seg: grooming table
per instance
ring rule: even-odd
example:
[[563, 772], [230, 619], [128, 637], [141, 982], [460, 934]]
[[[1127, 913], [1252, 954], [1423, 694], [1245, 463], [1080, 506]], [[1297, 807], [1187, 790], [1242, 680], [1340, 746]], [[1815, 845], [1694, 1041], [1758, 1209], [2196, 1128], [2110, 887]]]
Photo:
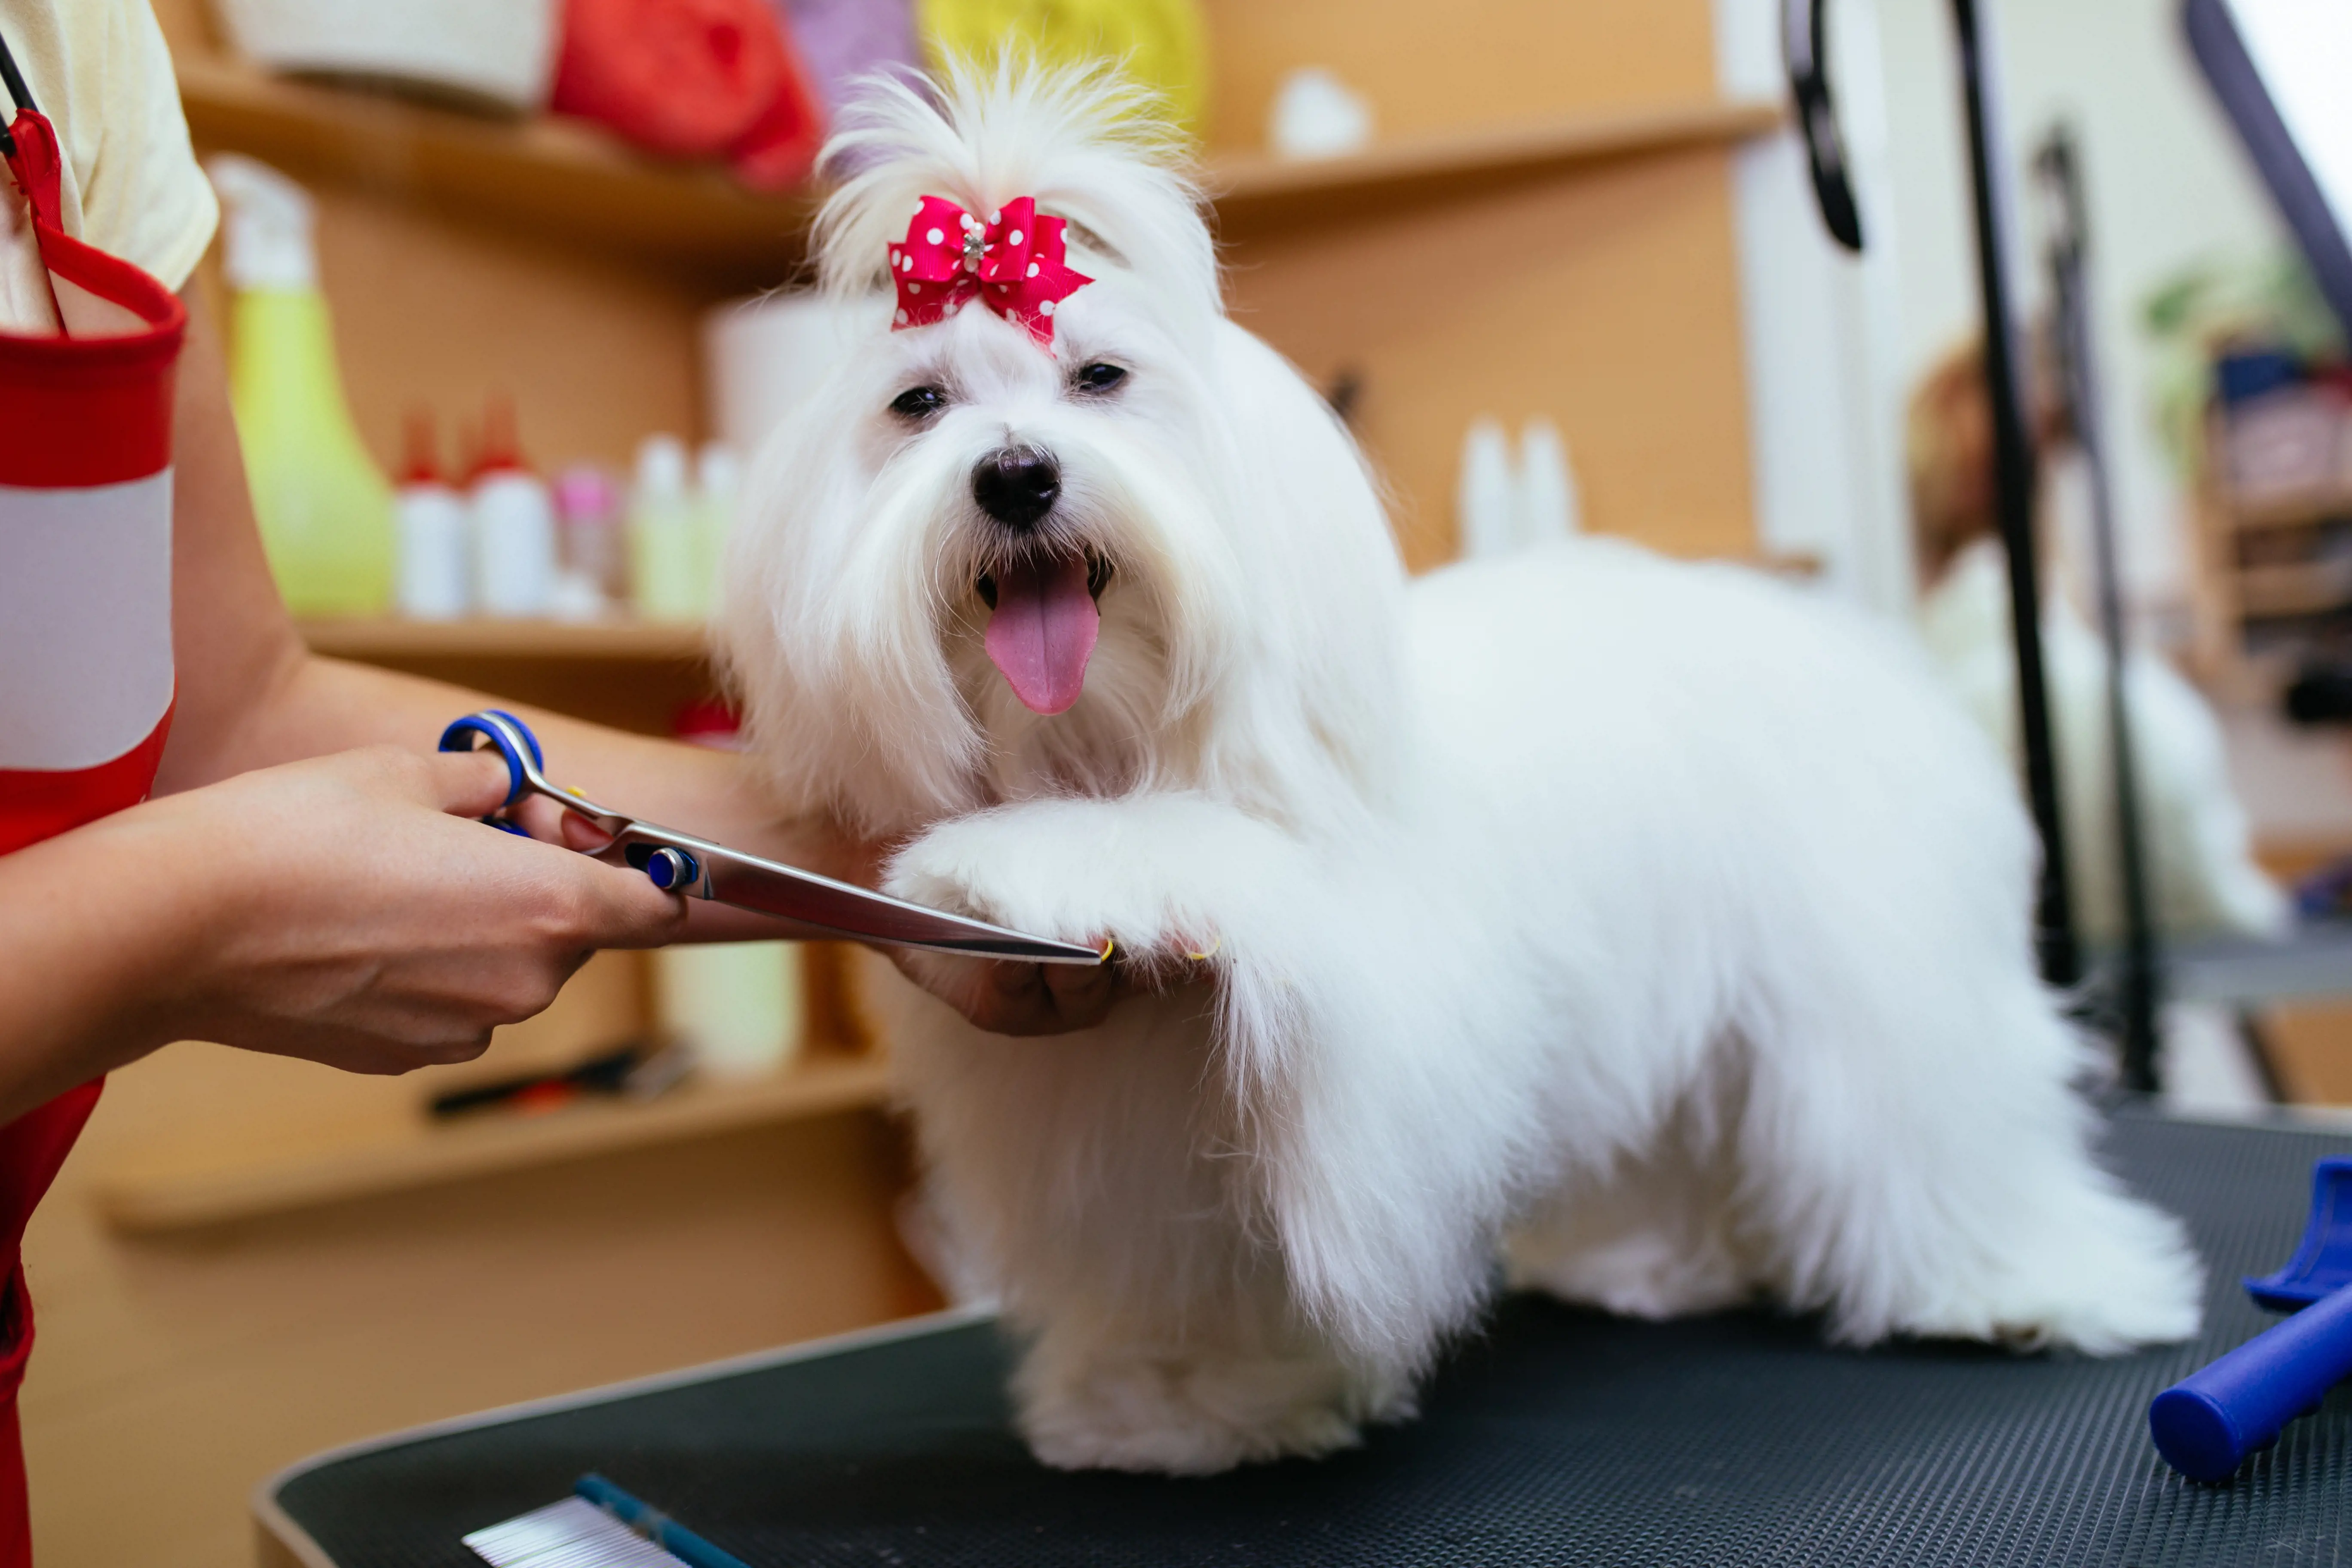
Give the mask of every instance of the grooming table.
[[2107, 1156], [2137, 1187], [2190, 1220], [2210, 1271], [2209, 1327], [2200, 1343], [2105, 1363], [1934, 1344], [1849, 1352], [1824, 1347], [1814, 1324], [1756, 1311], [1648, 1325], [1514, 1297], [1445, 1361], [1416, 1424], [1375, 1431], [1360, 1451], [1190, 1480], [1051, 1472], [1034, 1464], [1008, 1428], [1002, 1383], [1008, 1357], [989, 1321], [961, 1314], [460, 1421], [321, 1456], [265, 1484], [256, 1500], [264, 1525], [298, 1561], [320, 1568], [480, 1568], [459, 1536], [562, 1497], [580, 1474], [596, 1469], [759, 1568], [962, 1565], [1491, 1565], [1707, 1568], [1736, 1564], [2310, 1565], [2352, 1561], [2352, 1394], [2343, 1389], [2221, 1489], [2182, 1482], [2149, 1447], [2144, 1408], [2156, 1391], [2273, 1321], [2250, 1304], [2237, 1280], [2284, 1260], [2302, 1233], [2314, 1158], [2352, 1151], [2352, 1135], [2171, 1121], [2129, 1113], [2109, 1124]]

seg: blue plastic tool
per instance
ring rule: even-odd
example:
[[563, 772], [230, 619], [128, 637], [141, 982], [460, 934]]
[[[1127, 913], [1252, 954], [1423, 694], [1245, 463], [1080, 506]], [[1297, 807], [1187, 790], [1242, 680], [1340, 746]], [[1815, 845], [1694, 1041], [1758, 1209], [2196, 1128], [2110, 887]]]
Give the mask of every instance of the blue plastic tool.
[[2294, 1258], [2275, 1274], [2244, 1280], [2249, 1294], [2262, 1306], [2294, 1315], [2158, 1394], [2148, 1408], [2151, 1435], [2162, 1458], [2191, 1479], [2213, 1483], [2227, 1479], [2252, 1452], [2274, 1441], [2286, 1424], [2316, 1409], [2333, 1386], [2352, 1374], [2352, 1157], [2330, 1157], [2315, 1163], [2312, 1208], [2305, 1236]]

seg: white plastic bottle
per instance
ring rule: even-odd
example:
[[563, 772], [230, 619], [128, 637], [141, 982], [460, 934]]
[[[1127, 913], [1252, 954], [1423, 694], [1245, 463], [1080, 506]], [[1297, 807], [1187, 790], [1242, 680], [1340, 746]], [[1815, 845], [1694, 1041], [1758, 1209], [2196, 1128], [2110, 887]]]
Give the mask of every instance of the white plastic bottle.
[[[655, 951], [655, 1015], [663, 1035], [690, 1043], [699, 1068], [720, 1078], [754, 1077], [785, 1070], [803, 1047], [806, 1017], [802, 943], [778, 941], [719, 944], [680, 944]], [[673, 729], [679, 739], [696, 744], [731, 750], [738, 742], [734, 716], [719, 703], [696, 704], [681, 712]]]
[[462, 618], [471, 607], [469, 524], [467, 504], [441, 476], [430, 417], [420, 409], [408, 421], [406, 468], [394, 497], [397, 553], [396, 604], [402, 615], [426, 621]]
[[1523, 428], [1517, 481], [1520, 543], [1534, 544], [1568, 539], [1581, 531], [1580, 492], [1557, 426], [1548, 417], [1530, 417]]
[[633, 600], [639, 616], [655, 620], [697, 620], [703, 616], [709, 595], [702, 537], [687, 485], [687, 454], [683, 444], [674, 437], [656, 434], [640, 446], [628, 522]]
[[494, 404], [486, 425], [484, 447], [469, 489], [477, 594], [481, 609], [497, 617], [529, 617], [548, 614], [555, 585], [557, 546], [552, 500], [545, 482], [524, 463], [514, 439], [511, 408]]
[[695, 506], [702, 563], [702, 579], [705, 588], [701, 612], [707, 616], [717, 602], [729, 539], [733, 527], [740, 487], [740, 465], [732, 447], [721, 441], [706, 442], [698, 454]]
[[1466, 431], [1457, 483], [1456, 512], [1460, 553], [1465, 559], [1481, 559], [1508, 552], [1516, 542], [1517, 508], [1517, 487], [1507, 440], [1500, 426], [1490, 418], [1475, 419]]

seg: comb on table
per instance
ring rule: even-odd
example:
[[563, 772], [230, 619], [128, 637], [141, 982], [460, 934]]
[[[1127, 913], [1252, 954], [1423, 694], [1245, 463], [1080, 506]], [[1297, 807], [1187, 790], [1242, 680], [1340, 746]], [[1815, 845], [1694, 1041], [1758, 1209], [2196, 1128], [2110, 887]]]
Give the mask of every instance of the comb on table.
[[598, 1475], [590, 1474], [577, 1480], [572, 1497], [463, 1536], [462, 1543], [494, 1568], [747, 1568], [741, 1562]]

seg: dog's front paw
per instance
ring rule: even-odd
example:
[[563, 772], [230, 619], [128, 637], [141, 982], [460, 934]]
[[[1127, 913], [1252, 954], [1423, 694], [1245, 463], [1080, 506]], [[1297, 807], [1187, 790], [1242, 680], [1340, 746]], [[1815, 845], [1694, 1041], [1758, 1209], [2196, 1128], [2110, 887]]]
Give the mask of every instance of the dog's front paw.
[[1034, 934], [1096, 946], [1108, 943], [1136, 968], [1174, 970], [1216, 957], [1223, 944], [1213, 874], [1222, 847], [1163, 811], [1129, 802], [1055, 800], [1004, 807], [937, 825], [897, 853], [889, 867], [884, 889], [898, 897]]
[[1096, 1357], [1076, 1367], [1029, 1363], [1019, 1382], [1020, 1427], [1040, 1462], [1062, 1469], [1102, 1468], [1176, 1475], [1211, 1475], [1243, 1464], [1294, 1457], [1318, 1457], [1359, 1444], [1363, 1421], [1402, 1418], [1412, 1412], [1408, 1392], [1375, 1389], [1337, 1363], [1318, 1357], [1232, 1356], [1195, 1352], [1153, 1352], [1139, 1350]]

